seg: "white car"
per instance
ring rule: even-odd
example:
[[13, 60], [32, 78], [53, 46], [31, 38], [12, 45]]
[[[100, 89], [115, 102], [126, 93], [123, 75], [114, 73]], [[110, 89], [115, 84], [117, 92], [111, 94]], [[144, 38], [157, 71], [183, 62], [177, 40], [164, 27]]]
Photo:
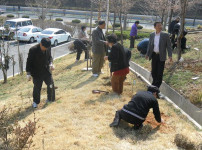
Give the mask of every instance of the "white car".
[[40, 43], [42, 38], [49, 38], [51, 41], [51, 45], [56, 46], [59, 44], [57, 43], [61, 43], [66, 41], [70, 41], [71, 39], [71, 35], [70, 33], [65, 31], [61, 29], [55, 28], [48, 28], [44, 30], [43, 30], [40, 35], [37, 36], [37, 42]]
[[17, 36], [15, 33], [14, 39], [21, 41], [27, 41], [31, 43], [32, 43], [37, 40], [37, 36], [41, 33], [42, 29], [38, 27], [32, 26], [27, 26], [29, 27], [24, 27], [17, 31]]

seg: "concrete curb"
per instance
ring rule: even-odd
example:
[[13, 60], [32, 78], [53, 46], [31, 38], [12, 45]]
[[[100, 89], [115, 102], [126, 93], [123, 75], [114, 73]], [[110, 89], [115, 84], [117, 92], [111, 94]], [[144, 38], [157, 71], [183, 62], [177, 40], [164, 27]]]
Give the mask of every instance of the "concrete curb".
[[[168, 85], [164, 82], [163, 82], [160, 88], [160, 91], [166, 96], [165, 99], [169, 102], [173, 104], [178, 110], [179, 108], [181, 112], [192, 122], [201, 130], [202, 128], [202, 110], [197, 107], [190, 102], [190, 101], [186, 99], [176, 91], [173, 89]], [[152, 80], [151, 73], [147, 70], [139, 65], [133, 62], [130, 62], [130, 70], [139, 76], [148, 84], [150, 84]]]

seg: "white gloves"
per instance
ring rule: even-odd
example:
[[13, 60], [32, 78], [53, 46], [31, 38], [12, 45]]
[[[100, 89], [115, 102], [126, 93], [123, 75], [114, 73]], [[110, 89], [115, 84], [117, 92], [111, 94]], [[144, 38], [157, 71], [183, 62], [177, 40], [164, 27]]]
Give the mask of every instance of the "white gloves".
[[49, 66], [51, 71], [53, 71], [55, 68], [55, 66], [51, 63]]
[[27, 75], [27, 80], [30, 81], [32, 80], [32, 76], [31, 75]]

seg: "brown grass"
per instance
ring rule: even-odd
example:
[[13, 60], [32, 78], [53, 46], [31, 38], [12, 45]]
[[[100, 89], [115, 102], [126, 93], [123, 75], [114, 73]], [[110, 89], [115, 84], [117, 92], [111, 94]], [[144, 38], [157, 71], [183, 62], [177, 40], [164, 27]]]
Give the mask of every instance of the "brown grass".
[[[107, 62], [104, 68], [105, 75], [104, 73], [97, 78], [91, 77], [91, 72], [84, 72], [80, 70], [86, 66], [83, 60], [79, 63], [75, 64], [74, 61], [76, 57], [75, 54], [71, 54], [55, 61], [56, 69], [53, 76], [55, 84], [58, 88], [56, 91], [56, 102], [46, 105], [45, 106], [46, 95], [46, 91], [43, 90], [39, 107], [35, 112], [38, 123], [42, 128], [38, 130], [33, 139], [34, 145], [31, 149], [34, 150], [62, 150], [93, 149], [106, 150], [111, 149], [115, 150], [119, 149], [122, 150], [139, 149], [149, 150], [153, 149], [157, 150], [168, 149], [178, 149], [174, 142], [175, 136], [176, 134], [185, 133], [196, 141], [201, 141], [202, 133], [195, 128], [185, 117], [164, 100], [159, 100], [160, 109], [162, 114], [162, 117], [166, 123], [160, 126], [154, 119], [152, 112], [150, 112], [143, 128], [139, 131], [135, 131], [130, 127], [133, 127], [122, 120], [119, 128], [110, 128], [109, 125], [112, 121], [116, 110], [120, 109], [125, 104], [130, 100], [133, 94], [140, 90], [145, 90], [146, 85], [131, 73], [127, 77], [124, 87], [123, 95], [119, 96], [113, 93], [109, 84], [109, 73], [107, 73]], [[22, 108], [23, 111], [19, 115], [22, 121], [26, 121], [34, 117], [29, 107], [32, 103], [29, 99], [32, 95], [32, 83], [25, 81], [26, 76], [20, 77], [20, 76], [8, 81], [10, 86], [1, 84], [2, 89], [6, 88], [0, 102], [0, 106], [12, 104], [13, 109]], [[92, 94], [92, 90], [96, 89], [102, 90], [111, 92], [107, 95], [103, 94]], [[132, 83], [135, 79], [136, 83], [133, 87]]]

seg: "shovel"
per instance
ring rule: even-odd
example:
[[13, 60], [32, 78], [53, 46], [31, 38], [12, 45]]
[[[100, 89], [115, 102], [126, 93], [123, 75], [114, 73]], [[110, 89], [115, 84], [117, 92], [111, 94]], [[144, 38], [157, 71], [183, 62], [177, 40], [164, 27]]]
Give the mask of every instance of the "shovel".
[[93, 95], [94, 94], [98, 94], [102, 93], [109, 94], [109, 92], [100, 90], [92, 90]]

